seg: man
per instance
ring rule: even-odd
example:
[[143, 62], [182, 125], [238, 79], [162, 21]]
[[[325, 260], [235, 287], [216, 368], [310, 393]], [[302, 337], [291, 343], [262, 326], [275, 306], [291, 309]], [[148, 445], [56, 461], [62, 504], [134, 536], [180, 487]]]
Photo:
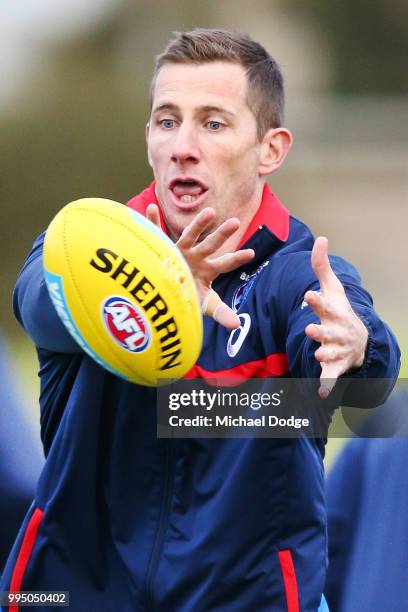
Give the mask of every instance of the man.
[[[41, 369], [41, 403], [43, 440], [47, 458], [34, 502], [10, 556], [2, 588], [69, 590], [72, 610], [157, 610], [171, 612], [317, 611], [321, 602], [326, 569], [326, 533], [322, 470], [323, 440], [299, 438], [295, 440], [237, 439], [156, 439], [155, 390], [128, 384], [105, 371], [81, 352], [60, 324], [47, 295], [42, 272], [40, 236], [23, 269], [15, 293], [16, 314], [37, 345]], [[235, 377], [322, 376], [320, 395], [326, 397], [340, 374], [389, 378], [391, 388], [398, 371], [399, 351], [391, 332], [378, 318], [354, 268], [338, 258], [329, 263], [325, 238], [315, 241], [305, 225], [291, 216], [266, 185], [266, 178], [281, 166], [291, 146], [291, 133], [282, 127], [283, 87], [279, 67], [260, 45], [240, 34], [214, 30], [200, 30], [178, 35], [158, 59], [152, 85], [152, 108], [147, 130], [148, 156], [156, 181], [128, 204], [161, 225], [184, 253], [196, 277], [206, 319], [203, 351], [188, 378], [230, 374]]]
[[408, 563], [408, 485], [407, 467], [408, 457], [407, 421], [408, 389], [402, 388], [388, 399], [385, 405], [371, 413], [359, 429], [359, 434], [366, 436], [349, 441], [330, 470], [327, 480], [327, 504], [329, 549], [329, 564], [325, 592], [331, 612], [370, 612], [374, 610], [408, 610], [408, 583], [406, 577], [406, 570]]

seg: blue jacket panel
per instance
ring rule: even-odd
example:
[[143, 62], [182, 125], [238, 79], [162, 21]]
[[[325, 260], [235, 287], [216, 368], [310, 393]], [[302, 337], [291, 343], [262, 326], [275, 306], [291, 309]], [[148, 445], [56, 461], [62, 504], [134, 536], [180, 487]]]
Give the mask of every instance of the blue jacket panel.
[[[33, 533], [33, 547], [23, 573], [24, 590], [70, 590], [72, 610], [192, 612], [302, 611], [317, 612], [322, 595], [327, 564], [323, 466], [324, 441], [312, 439], [156, 439], [156, 390], [133, 385], [108, 373], [78, 349], [59, 321], [46, 292], [43, 278], [40, 236], [22, 271], [15, 293], [15, 313], [37, 345], [40, 366], [42, 438], [47, 458], [33, 505], [11, 553], [1, 587], [6, 591], [22, 562], [19, 554], [24, 535]], [[198, 377], [217, 372], [254, 376], [320, 376], [320, 367], [313, 355], [318, 346], [304, 335], [304, 327], [317, 318], [302, 299], [307, 288], [319, 288], [309, 262], [313, 238], [305, 225], [289, 215], [266, 187], [261, 208], [244, 243], [256, 251], [256, 259], [245, 267], [217, 278], [214, 287], [251, 325], [242, 343], [235, 343], [233, 334], [206, 317], [203, 350], [189, 376]], [[369, 327], [370, 338], [365, 363], [354, 375], [390, 378], [389, 391], [398, 372], [399, 352], [394, 337], [373, 311], [371, 297], [362, 289], [356, 269], [337, 257], [331, 263], [344, 284], [351, 303]], [[129, 204], [143, 212], [146, 204], [155, 200], [152, 186]], [[373, 397], [371, 401], [381, 403], [383, 397]]]

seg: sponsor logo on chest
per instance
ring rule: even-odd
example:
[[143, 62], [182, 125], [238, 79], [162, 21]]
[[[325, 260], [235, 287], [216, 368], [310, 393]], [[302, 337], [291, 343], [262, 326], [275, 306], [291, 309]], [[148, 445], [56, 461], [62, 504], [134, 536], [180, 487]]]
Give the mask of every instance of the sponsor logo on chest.
[[269, 260], [265, 260], [252, 274], [241, 273], [240, 280], [245, 281], [238, 286], [233, 295], [232, 300], [232, 308], [236, 313], [241, 306], [246, 300], [248, 295], [259, 275], [269, 263]]

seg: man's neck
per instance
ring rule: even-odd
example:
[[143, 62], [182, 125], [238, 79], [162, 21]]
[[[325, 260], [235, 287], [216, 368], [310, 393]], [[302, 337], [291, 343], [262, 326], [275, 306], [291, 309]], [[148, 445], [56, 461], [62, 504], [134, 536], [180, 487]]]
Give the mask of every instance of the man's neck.
[[239, 215], [240, 225], [237, 231], [229, 238], [222, 245], [211, 257], [218, 257], [227, 253], [236, 251], [244, 236], [251, 222], [258, 210], [261, 204], [264, 190], [264, 183], [261, 183], [249, 202], [247, 207], [244, 212]]

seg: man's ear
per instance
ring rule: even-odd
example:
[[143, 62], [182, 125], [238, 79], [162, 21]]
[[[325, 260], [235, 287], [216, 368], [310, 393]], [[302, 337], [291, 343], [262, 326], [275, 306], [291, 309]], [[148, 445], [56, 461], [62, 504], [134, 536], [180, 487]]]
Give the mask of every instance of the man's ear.
[[147, 147], [148, 162], [151, 167], [152, 167], [152, 162], [149, 151], [149, 138], [150, 122], [147, 122], [146, 126], [145, 127], [145, 136]]
[[290, 131], [282, 127], [272, 128], [263, 136], [261, 145], [259, 171], [260, 176], [265, 176], [274, 172], [280, 168], [289, 152], [292, 145], [292, 135]]

